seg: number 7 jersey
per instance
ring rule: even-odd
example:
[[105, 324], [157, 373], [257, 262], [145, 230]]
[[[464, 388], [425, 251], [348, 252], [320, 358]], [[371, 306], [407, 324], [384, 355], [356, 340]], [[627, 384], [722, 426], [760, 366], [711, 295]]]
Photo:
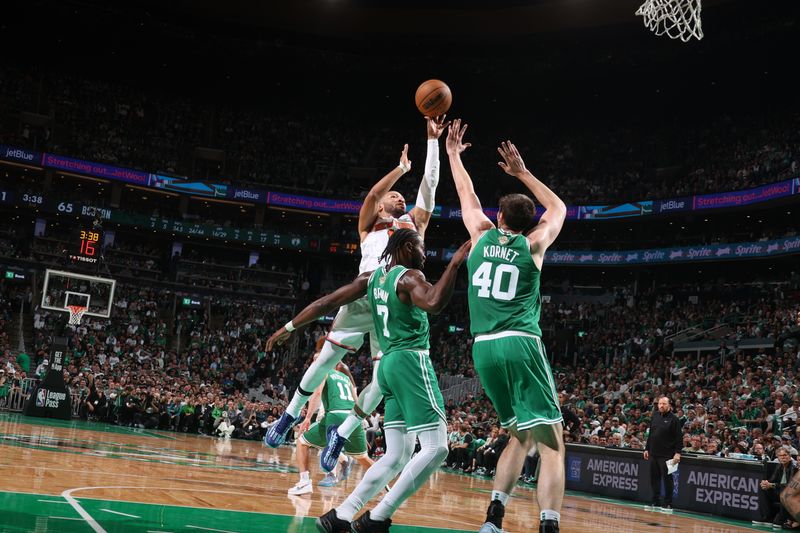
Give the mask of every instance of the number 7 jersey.
[[367, 294], [372, 310], [372, 314], [381, 351], [384, 355], [399, 350], [429, 350], [429, 323], [427, 313], [414, 305], [403, 303], [397, 295], [397, 285], [401, 277], [407, 273], [408, 269], [402, 266], [397, 265], [388, 270], [383, 266], [378, 267], [369, 278]]
[[540, 289], [540, 271], [536, 266], [531, 255], [529, 242], [524, 235], [506, 232], [496, 227], [483, 233], [470, 253], [467, 262], [469, 280], [468, 297], [471, 325], [471, 331], [473, 335], [515, 331], [541, 336], [539, 321], [541, 306]]

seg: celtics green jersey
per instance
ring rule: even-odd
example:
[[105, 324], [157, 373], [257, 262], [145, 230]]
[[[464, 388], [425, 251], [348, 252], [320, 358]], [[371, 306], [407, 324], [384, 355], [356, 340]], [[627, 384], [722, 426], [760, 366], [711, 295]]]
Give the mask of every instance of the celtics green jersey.
[[372, 311], [373, 319], [381, 350], [385, 354], [399, 350], [427, 350], [429, 346], [429, 324], [427, 314], [416, 306], [403, 303], [397, 295], [397, 285], [399, 280], [409, 269], [398, 265], [393, 267], [387, 272], [383, 265], [374, 271], [369, 280], [367, 292]]
[[536, 266], [531, 255], [529, 242], [524, 235], [506, 232], [494, 227], [482, 235], [471, 251], [467, 261], [469, 281], [468, 296], [471, 324], [471, 331], [473, 335], [510, 331], [519, 331], [541, 336], [539, 321], [541, 303], [539, 288], [540, 271]]
[[349, 411], [355, 405], [355, 399], [353, 396], [350, 378], [345, 374], [336, 370], [331, 370], [328, 374], [322, 396], [322, 403], [326, 412], [337, 411]]

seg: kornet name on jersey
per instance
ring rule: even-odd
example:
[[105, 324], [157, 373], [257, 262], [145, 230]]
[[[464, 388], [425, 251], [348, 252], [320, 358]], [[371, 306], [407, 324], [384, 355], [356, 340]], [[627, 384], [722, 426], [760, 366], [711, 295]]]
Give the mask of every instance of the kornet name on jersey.
[[359, 267], [359, 274], [373, 271], [384, 264], [378, 260], [387, 246], [391, 231], [402, 228], [416, 230], [415, 224], [409, 213], [407, 213], [398, 218], [379, 219], [373, 227], [372, 231], [370, 232], [361, 244], [361, 252], [362, 256]]
[[469, 281], [468, 298], [471, 323], [471, 331], [473, 335], [518, 331], [541, 336], [539, 324], [541, 305], [540, 290], [540, 271], [536, 266], [531, 255], [529, 242], [524, 235], [507, 232], [494, 228], [484, 233], [473, 248], [467, 261]]

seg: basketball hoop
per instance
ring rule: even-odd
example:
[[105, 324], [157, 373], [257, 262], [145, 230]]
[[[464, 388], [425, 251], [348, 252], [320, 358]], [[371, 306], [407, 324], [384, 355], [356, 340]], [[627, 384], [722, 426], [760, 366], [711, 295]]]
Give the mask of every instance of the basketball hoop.
[[700, 41], [703, 37], [701, 16], [702, 0], [647, 0], [636, 10], [636, 15], [643, 17], [644, 25], [658, 36], [666, 35], [672, 39], [679, 39], [684, 42], [688, 42], [693, 37]]
[[86, 306], [74, 305], [69, 305], [65, 307], [70, 311], [69, 324], [72, 325], [76, 325], [80, 324], [81, 319], [84, 314], [88, 309]]

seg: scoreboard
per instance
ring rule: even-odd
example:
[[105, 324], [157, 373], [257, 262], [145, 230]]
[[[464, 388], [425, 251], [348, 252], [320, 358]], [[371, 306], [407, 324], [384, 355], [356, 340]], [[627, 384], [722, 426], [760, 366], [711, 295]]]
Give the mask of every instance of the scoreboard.
[[70, 259], [91, 264], [97, 263], [100, 256], [102, 243], [103, 230], [92, 228], [81, 227], [74, 231], [70, 240]]

